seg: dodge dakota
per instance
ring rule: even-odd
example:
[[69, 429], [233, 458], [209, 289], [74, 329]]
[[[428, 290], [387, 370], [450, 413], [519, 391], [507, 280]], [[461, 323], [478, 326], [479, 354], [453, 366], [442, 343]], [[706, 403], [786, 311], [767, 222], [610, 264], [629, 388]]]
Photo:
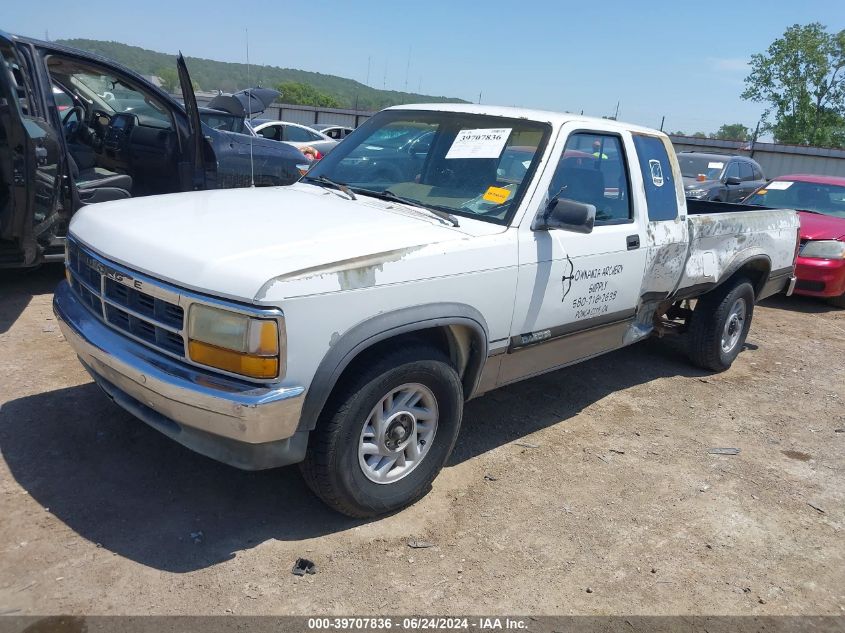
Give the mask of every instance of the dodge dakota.
[[297, 183], [287, 187], [191, 192], [105, 203], [80, 210], [70, 223], [65, 275], [53, 303], [64, 334], [88, 372], [110, 398], [148, 424], [195, 451], [245, 470], [299, 463], [307, 485], [332, 508], [352, 516], [373, 516], [396, 510], [424, 496], [458, 440], [464, 402], [493, 389], [636, 343], [654, 333], [685, 336], [692, 363], [716, 372], [727, 369], [742, 350], [758, 299], [792, 288], [799, 226], [796, 212], [685, 200], [682, 174], [669, 139], [657, 130], [568, 114], [465, 104], [406, 105], [384, 110], [359, 127]]

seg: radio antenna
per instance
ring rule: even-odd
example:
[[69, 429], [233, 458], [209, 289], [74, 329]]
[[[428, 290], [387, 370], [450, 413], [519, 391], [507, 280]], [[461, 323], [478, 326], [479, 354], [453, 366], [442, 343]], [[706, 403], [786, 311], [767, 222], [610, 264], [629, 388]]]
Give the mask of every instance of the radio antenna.
[[[246, 94], [247, 98], [247, 106], [248, 120], [247, 125], [249, 125], [251, 130], [251, 109], [252, 93], [250, 75], [249, 46], [248, 28], [245, 28], [246, 40], [246, 52], [247, 74], [247, 81], [248, 85]], [[250, 135], [250, 186], [255, 188], [254, 169], [253, 144], [254, 136], [254, 130]]]

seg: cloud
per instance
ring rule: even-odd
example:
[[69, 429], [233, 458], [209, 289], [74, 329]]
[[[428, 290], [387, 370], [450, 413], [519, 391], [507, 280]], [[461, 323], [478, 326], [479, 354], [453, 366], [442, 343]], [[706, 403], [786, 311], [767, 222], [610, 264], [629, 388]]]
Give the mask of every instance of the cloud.
[[716, 58], [712, 57], [707, 59], [713, 71], [720, 72], [728, 72], [732, 73], [741, 72], [745, 72], [748, 70], [749, 60], [745, 58]]

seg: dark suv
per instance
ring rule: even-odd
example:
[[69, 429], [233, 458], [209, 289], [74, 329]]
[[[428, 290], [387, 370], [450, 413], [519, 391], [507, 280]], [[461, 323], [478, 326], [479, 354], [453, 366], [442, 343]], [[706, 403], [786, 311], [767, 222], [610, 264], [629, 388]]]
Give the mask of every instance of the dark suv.
[[26, 267], [64, 258], [64, 238], [70, 217], [84, 205], [133, 197], [202, 189], [291, 184], [308, 168], [308, 160], [293, 146], [230, 130], [218, 120], [229, 115], [211, 110], [199, 111], [185, 63], [180, 54], [177, 63], [185, 106], [134, 71], [102, 57], [56, 44], [0, 33], [0, 267]]
[[766, 182], [762, 169], [759, 164], [749, 158], [739, 156], [693, 152], [679, 152], [677, 156], [683, 178], [686, 197], [703, 200], [730, 202], [739, 202]]

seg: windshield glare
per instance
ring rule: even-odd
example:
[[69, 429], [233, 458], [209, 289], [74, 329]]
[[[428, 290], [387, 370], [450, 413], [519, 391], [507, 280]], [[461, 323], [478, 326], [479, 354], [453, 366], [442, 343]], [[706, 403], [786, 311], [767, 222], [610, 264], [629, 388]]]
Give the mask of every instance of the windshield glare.
[[746, 200], [746, 204], [759, 205], [774, 208], [785, 208], [812, 211], [831, 216], [845, 218], [845, 186], [794, 181], [773, 180], [753, 194]]
[[455, 214], [501, 224], [509, 222], [539, 161], [551, 130], [548, 124], [509, 118], [446, 112], [386, 111], [377, 114], [354, 132], [310, 170], [306, 179], [323, 177], [348, 186], [357, 193], [388, 191], [414, 204]]
[[682, 175], [683, 177], [696, 178], [703, 177], [704, 180], [717, 180], [719, 177], [725, 165], [725, 161], [717, 157], [707, 156], [678, 154], [677, 156]]

